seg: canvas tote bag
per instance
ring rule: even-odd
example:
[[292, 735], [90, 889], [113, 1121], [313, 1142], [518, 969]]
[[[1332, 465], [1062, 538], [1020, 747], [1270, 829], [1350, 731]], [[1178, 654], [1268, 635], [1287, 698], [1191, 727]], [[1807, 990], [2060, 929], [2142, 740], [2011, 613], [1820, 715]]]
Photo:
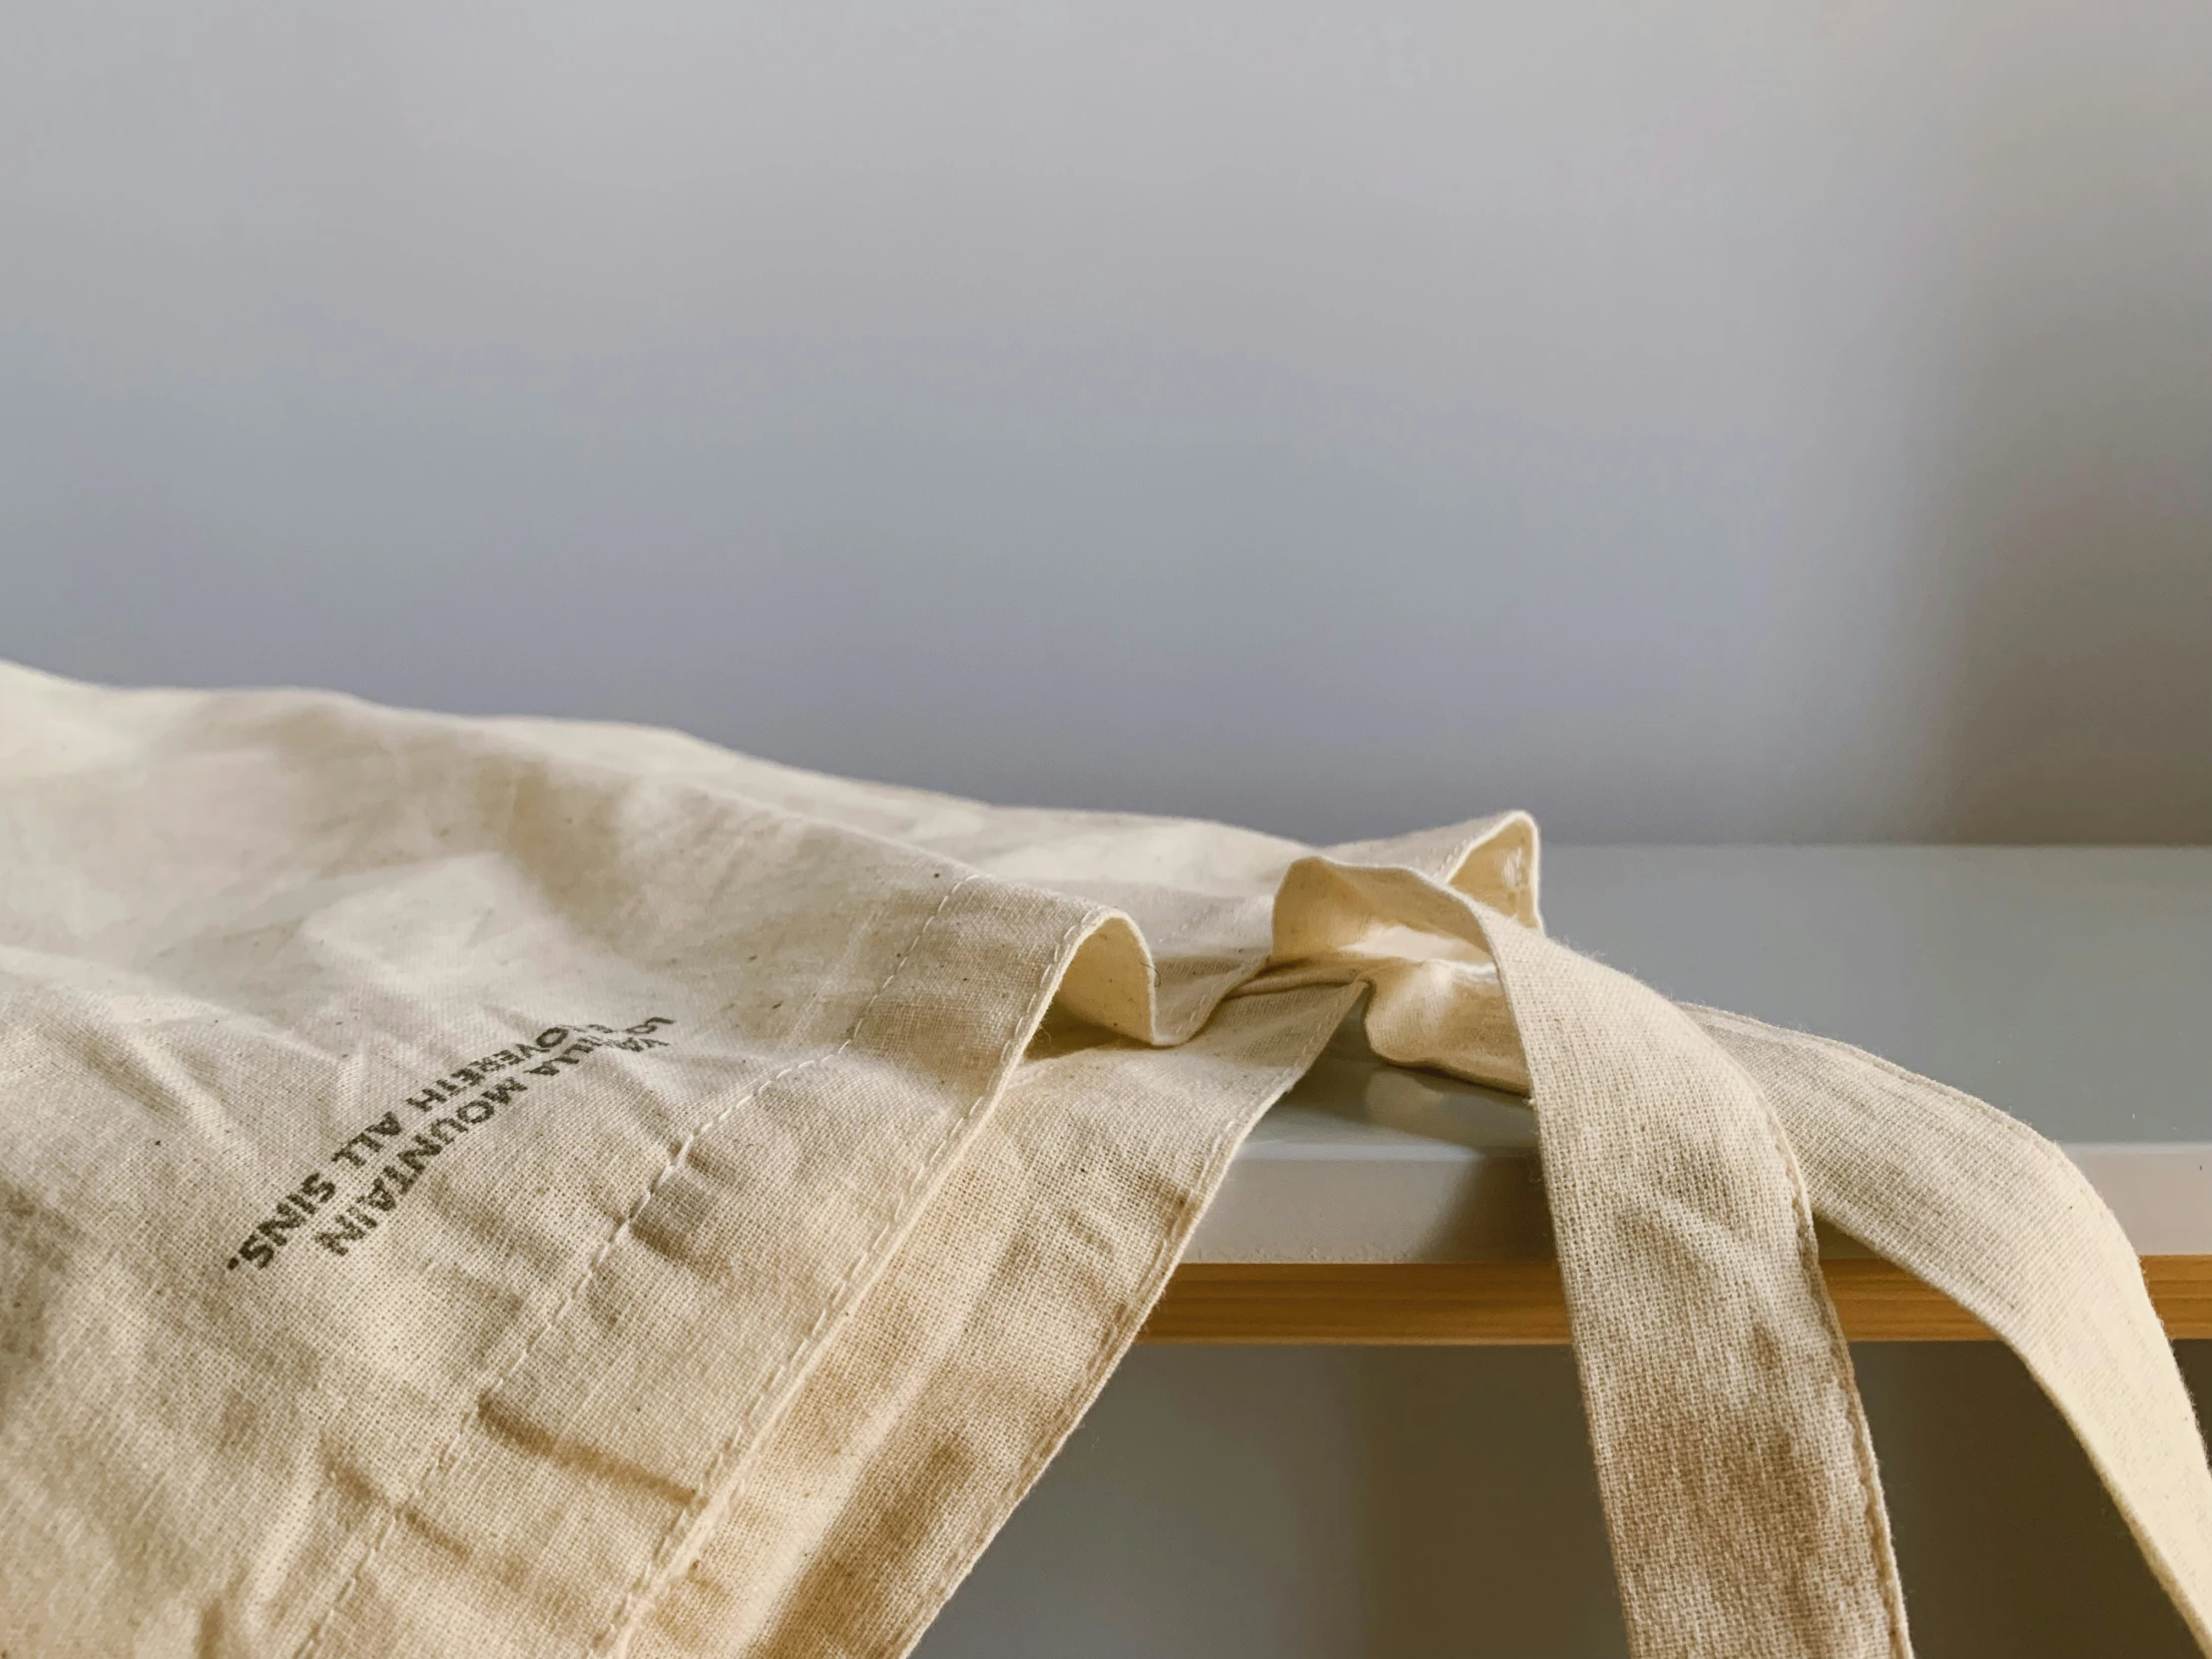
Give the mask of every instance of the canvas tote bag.
[[1910, 1648], [1874, 1458], [1811, 1235], [1817, 1212], [1956, 1298], [2017, 1350], [2075, 1429], [2190, 1628], [2212, 1654], [2212, 1481], [2189, 1403], [2125, 1238], [2062, 1154], [1996, 1111], [1850, 1048], [1667, 1000], [1540, 932], [1535, 827], [1520, 815], [1324, 852], [1235, 829], [1138, 817], [1015, 811], [810, 775], [633, 727], [403, 714], [320, 693], [116, 692], [0, 667], [0, 1648], [29, 1656], [897, 1655], [909, 1647], [1094, 1395], [1130, 1340], [1245, 1132], [1357, 1005], [1383, 1056], [1526, 1092], [1534, 1112], [1630, 1641], [1640, 1656], [1903, 1656]]

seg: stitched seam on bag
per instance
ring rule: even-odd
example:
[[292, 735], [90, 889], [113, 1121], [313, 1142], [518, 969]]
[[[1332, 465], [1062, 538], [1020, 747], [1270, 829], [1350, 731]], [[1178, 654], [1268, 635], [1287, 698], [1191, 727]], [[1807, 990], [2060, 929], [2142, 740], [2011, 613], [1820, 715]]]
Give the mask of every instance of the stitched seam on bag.
[[625, 1633], [686, 1536], [693, 1530], [720, 1483], [728, 1461], [752, 1440], [776, 1406], [786, 1378], [818, 1357], [825, 1342], [840, 1328], [864, 1287], [873, 1284], [893, 1237], [902, 1237], [914, 1218], [916, 1197], [941, 1172], [964, 1141], [962, 1131], [1002, 1094], [1016, 1054], [1041, 1015], [1057, 976], [1069, 962], [1069, 942], [1112, 912], [1096, 906], [1077, 917], [1062, 934], [1047, 962], [1024, 1013], [1001, 1047], [991, 1082], [947, 1125], [938, 1143], [919, 1160], [883, 1223], [846, 1270], [812, 1327], [753, 1397], [735, 1428], [711, 1457], [685, 1507], [671, 1521], [648, 1562], [616, 1608], [613, 1618], [585, 1650], [588, 1655], [601, 1655]]
[[[1149, 1303], [1135, 1310], [1135, 1318], [1114, 1323], [1104, 1333], [1067, 1411], [1021, 1465], [1010, 1488], [1017, 1493], [1026, 1491], [1053, 1457], [1104, 1384], [1105, 1379], [1133, 1340]], [[1152, 1287], [1154, 1300], [1187, 1241], [1187, 1225], [1202, 1195], [1214, 1192], [1226, 1156], [1236, 1150], [1228, 1144], [1241, 1128], [1250, 1128], [1250, 1115], [1240, 1114], [1224, 1123], [1208, 1146], [1201, 1164], [1201, 1179], [1186, 1192], [1171, 1225], [1166, 1229], [1140, 1283]], [[921, 1595], [921, 1620], [903, 1626], [867, 1653], [874, 1659], [896, 1659], [907, 1652], [1006, 1516], [994, 1506], [965, 1534], [947, 1564]]]
[[841, 1056], [855, 1041], [870, 1012], [893, 983], [913, 951], [959, 891], [984, 873], [973, 869], [949, 887], [892, 962], [886, 976], [865, 1001], [842, 1040], [830, 1051], [780, 1069], [735, 1098], [685, 1136], [595, 1254], [585, 1270], [490, 1383], [401, 1501], [389, 1508], [369, 1547], [294, 1653], [294, 1659], [311, 1659], [333, 1619], [349, 1601], [395, 1531], [401, 1514], [412, 1508], [452, 1464], [471, 1427], [478, 1422], [491, 1400], [519, 1372], [544, 1336], [556, 1329], [666, 1182], [683, 1166], [697, 1141], [775, 1083]]

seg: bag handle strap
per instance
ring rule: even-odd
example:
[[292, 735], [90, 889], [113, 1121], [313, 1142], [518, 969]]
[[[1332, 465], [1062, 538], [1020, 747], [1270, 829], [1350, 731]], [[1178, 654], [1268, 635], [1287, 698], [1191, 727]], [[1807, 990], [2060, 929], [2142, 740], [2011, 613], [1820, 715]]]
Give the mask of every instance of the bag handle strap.
[[1536, 1121], [1576, 1357], [1631, 1645], [1640, 1659], [1909, 1659], [1911, 1644], [1879, 1475], [1845, 1341], [1818, 1264], [1815, 1211], [1963, 1304], [2017, 1351], [2074, 1428], [2201, 1647], [2212, 1656], [2212, 1477], [2187, 1395], [2127, 1240], [2094, 1192], [2057, 1148], [1985, 1104], [1843, 1045], [1676, 1003], [1423, 869], [1313, 856], [1292, 866], [1277, 897], [1277, 974], [1331, 972], [1371, 981], [1370, 1038], [1385, 1057], [1491, 1081], [1523, 1072]]
[[1519, 1071], [1532, 1103], [1586, 1413], [1631, 1647], [1643, 1659], [1909, 1659], [1904, 1610], [1873, 1453], [1844, 1339], [1819, 1269], [1809, 1198], [1779, 1120], [1752, 1079], [1683, 1011], [1659, 994], [1422, 869], [1318, 856], [1293, 864], [1276, 898], [1276, 958], [1286, 972], [1367, 978], [1369, 1040], [1385, 1057], [1495, 1082]]
[[1520, 1032], [1581, 1382], [1632, 1650], [1642, 1659], [1751, 1655], [1813, 1659], [1908, 1659], [1911, 1644], [1879, 1475], [1844, 1337], [1820, 1270], [1809, 1194], [1781, 1122], [1760, 1087], [1682, 1010], [1642, 983], [1470, 903], [1482, 926]]
[[2195, 1412], [2129, 1241], [2094, 1189], [2059, 1148], [2022, 1124], [1978, 1100], [1851, 1046], [1705, 1007], [1685, 1010], [1762, 1088], [1791, 1136], [1818, 1214], [1956, 1301], [2014, 1351], [2071, 1427], [2200, 1648], [2212, 1655], [2212, 1477]]

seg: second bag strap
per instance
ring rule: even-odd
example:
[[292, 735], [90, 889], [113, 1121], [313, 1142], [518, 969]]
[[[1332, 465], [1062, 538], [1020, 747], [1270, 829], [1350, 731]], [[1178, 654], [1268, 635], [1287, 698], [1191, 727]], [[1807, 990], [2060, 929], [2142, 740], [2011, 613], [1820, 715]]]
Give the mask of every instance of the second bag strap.
[[1686, 1011], [1755, 1079], [1785, 1124], [1819, 1215], [1961, 1304], [2016, 1353], [2072, 1428], [2202, 1651], [2212, 1656], [2212, 1473], [2190, 1399], [2127, 1237], [2093, 1188], [2057, 1146], [1977, 1099], [1843, 1043], [1777, 1028], [1734, 1014], [1696, 1006]]

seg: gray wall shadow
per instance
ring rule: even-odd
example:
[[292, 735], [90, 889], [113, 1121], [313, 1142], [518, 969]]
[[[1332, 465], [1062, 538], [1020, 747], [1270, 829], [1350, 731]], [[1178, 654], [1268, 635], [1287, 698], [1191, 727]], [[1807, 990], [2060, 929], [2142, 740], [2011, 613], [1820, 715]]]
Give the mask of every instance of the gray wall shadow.
[[2173, 32], [2190, 26], [2180, 14], [2144, 8], [2120, 28], [2086, 28], [2057, 9], [2024, 7], [1984, 35], [1981, 49], [1951, 59], [1950, 311], [1936, 345], [1957, 400], [1949, 414], [1924, 596], [1943, 740], [1928, 751], [1921, 834], [1958, 841], [2202, 841], [2212, 838], [2212, 148], [2191, 127], [2212, 101], [2212, 60]]

